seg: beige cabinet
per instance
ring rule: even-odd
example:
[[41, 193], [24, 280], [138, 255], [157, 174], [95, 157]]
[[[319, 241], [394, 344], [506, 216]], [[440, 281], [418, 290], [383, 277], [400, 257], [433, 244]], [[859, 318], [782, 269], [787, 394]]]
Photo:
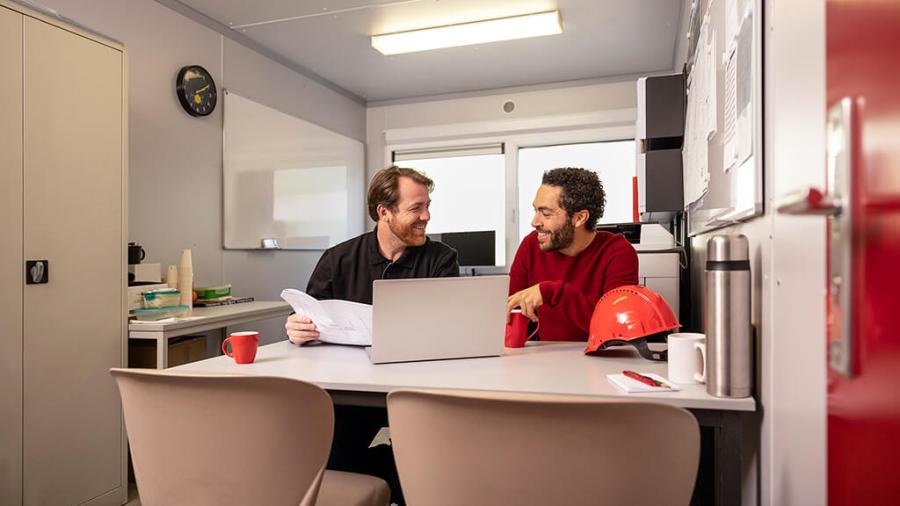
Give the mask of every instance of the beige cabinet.
[[22, 363], [23, 355], [22, 318], [23, 280], [24, 268], [22, 235], [23, 225], [23, 177], [22, 146], [23, 128], [22, 105], [22, 15], [0, 6], [0, 234], [0, 337], [0, 504], [21, 504], [22, 462]]
[[[0, 153], [0, 225], [4, 234], [0, 253], [0, 421], [0, 503], [33, 505], [122, 504], [127, 496], [124, 431], [118, 394], [108, 369], [124, 365], [125, 349], [126, 134], [125, 53], [120, 45], [7, 2], [0, 0], [0, 132], [4, 145]], [[26, 284], [26, 261], [46, 260], [46, 284]]]

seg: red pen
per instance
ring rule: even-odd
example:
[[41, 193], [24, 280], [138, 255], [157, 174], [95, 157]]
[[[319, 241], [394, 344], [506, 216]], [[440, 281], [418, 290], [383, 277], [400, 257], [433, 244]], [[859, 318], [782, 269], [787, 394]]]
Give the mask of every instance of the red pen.
[[622, 372], [625, 376], [638, 381], [647, 385], [655, 387], [665, 387], [665, 384], [654, 379], [629, 370], [626, 370]]

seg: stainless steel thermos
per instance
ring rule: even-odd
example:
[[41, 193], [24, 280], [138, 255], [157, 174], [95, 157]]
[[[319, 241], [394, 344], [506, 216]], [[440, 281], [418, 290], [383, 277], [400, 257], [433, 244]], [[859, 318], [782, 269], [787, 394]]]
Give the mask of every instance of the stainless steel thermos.
[[714, 235], [707, 242], [707, 258], [704, 276], [704, 326], [707, 337], [707, 392], [718, 397], [748, 397], [752, 394], [753, 356], [751, 317], [751, 283], [748, 239], [743, 235]]

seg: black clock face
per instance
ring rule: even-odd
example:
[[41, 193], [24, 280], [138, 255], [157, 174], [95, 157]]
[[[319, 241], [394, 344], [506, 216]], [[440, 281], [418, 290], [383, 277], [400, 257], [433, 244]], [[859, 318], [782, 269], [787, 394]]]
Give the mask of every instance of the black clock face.
[[184, 109], [193, 116], [206, 116], [214, 110], [217, 102], [217, 92], [215, 84], [210, 74], [202, 67], [196, 65], [183, 67], [178, 74], [176, 82], [176, 89], [179, 100]]

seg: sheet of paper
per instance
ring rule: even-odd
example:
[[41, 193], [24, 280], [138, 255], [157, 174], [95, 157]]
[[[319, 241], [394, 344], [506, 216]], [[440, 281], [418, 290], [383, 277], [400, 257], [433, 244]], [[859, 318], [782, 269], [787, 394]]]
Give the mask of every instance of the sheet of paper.
[[704, 17], [699, 31], [693, 68], [688, 78], [687, 103], [683, 156], [685, 203], [689, 205], [699, 200], [707, 191], [710, 179], [709, 168], [709, 139], [718, 131], [717, 116], [717, 78], [715, 41], [715, 31], [711, 30], [709, 25], [710, 21], [708, 14]]
[[372, 448], [381, 445], [391, 446], [390, 427], [382, 427], [376, 434], [373, 439], [370, 443], [368, 448]]
[[705, 61], [706, 67], [706, 103], [704, 109], [705, 115], [704, 122], [706, 130], [706, 136], [707, 140], [711, 139], [714, 134], [718, 131], [718, 113], [717, 58], [716, 33], [714, 30], [709, 33], [710, 40], [706, 47], [707, 53]]
[[752, 97], [753, 69], [752, 65], [753, 49], [753, 17], [751, 13], [743, 18], [741, 27], [738, 35], [736, 49], [736, 90], [735, 95], [737, 116], [736, 123], [736, 133], [735, 164], [741, 164], [753, 154], [753, 101]]
[[736, 139], [737, 121], [737, 107], [736, 100], [737, 86], [736, 82], [737, 76], [737, 64], [736, 51], [733, 51], [727, 58], [725, 74], [724, 128], [723, 133], [724, 148], [723, 153], [723, 171], [728, 172], [734, 164], [736, 159], [737, 143]]
[[364, 304], [340, 300], [327, 300], [319, 302], [327, 311], [333, 323], [325, 325], [320, 328], [320, 340], [331, 343], [364, 346], [372, 346], [372, 306]]
[[289, 303], [295, 312], [311, 318], [316, 325], [331, 325], [333, 322], [324, 307], [320, 304], [318, 300], [302, 291], [294, 289], [284, 289], [281, 294], [282, 299]]
[[628, 377], [623, 374], [611, 374], [607, 375], [609, 381], [626, 393], [643, 393], [656, 392], [679, 391], [680, 389], [677, 385], [664, 378], [659, 375], [652, 373], [644, 373], [642, 372], [638, 374], [649, 377], [667, 385], [663, 387], [650, 386], [634, 379]]
[[281, 297], [290, 304], [295, 312], [309, 317], [317, 327], [320, 335], [319, 340], [327, 343], [363, 346], [370, 346], [372, 339], [372, 306], [343, 300], [328, 300], [320, 301], [305, 293], [295, 289], [286, 289], [281, 292]]
[[747, 0], [726, 0], [725, 7], [726, 30], [725, 34], [726, 52], [726, 89], [725, 130], [723, 160], [723, 168], [726, 172], [744, 163], [753, 153], [753, 105], [752, 101], [753, 17], [752, 1]]

